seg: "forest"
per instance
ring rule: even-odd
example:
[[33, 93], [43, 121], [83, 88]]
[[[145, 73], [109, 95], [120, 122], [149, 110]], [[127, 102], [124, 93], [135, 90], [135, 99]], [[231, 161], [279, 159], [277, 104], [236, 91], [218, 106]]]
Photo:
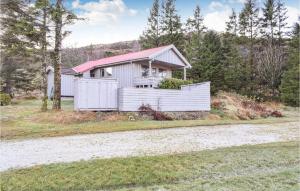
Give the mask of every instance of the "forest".
[[[179, 15], [175, 0], [154, 0], [147, 22], [147, 26], [138, 41], [114, 44], [115, 47], [91, 45], [87, 47], [62, 49], [63, 38], [73, 31], [65, 31], [65, 26], [85, 18], [79, 18], [70, 10], [65, 7], [63, 1], [59, 0], [53, 4], [47, 0], [36, 0], [33, 6], [28, 0], [2, 0], [1, 5], [1, 28], [2, 32], [0, 37], [1, 45], [1, 84], [0, 91], [13, 97], [17, 94], [38, 91], [43, 92], [43, 104], [42, 109], [47, 109], [46, 78], [46, 68], [49, 63], [56, 69], [55, 79], [59, 80], [60, 69], [65, 66], [70, 67], [86, 61], [137, 50], [173, 44], [185, 55], [193, 67], [187, 71], [188, 79], [193, 82], [211, 81], [213, 94], [221, 90], [234, 92], [251, 97], [259, 101], [271, 100], [280, 101], [292, 106], [299, 106], [299, 40], [300, 30], [299, 23], [295, 23], [293, 27], [287, 26], [287, 9], [283, 0], [264, 0], [263, 7], [258, 7], [256, 0], [246, 0], [240, 13], [233, 10], [226, 23], [226, 30], [220, 33], [209, 29], [204, 25], [201, 7], [197, 5], [191, 12], [191, 17], [184, 22]], [[59, 83], [57, 85], [53, 108], [60, 109]], [[175, 71], [175, 77], [181, 78], [181, 71]]]

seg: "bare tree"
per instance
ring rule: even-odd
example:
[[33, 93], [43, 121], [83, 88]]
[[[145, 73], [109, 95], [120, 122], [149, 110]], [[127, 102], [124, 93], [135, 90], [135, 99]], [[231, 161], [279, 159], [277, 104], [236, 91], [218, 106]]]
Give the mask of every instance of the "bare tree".
[[257, 61], [257, 72], [261, 80], [266, 86], [272, 90], [272, 93], [274, 97], [276, 92], [276, 90], [280, 83], [281, 77], [284, 71], [285, 64], [286, 64], [285, 54], [283, 48], [277, 45], [277, 46], [273, 45], [273, 47], [271, 43], [265, 47], [262, 48], [262, 51], [258, 52], [255, 57]]

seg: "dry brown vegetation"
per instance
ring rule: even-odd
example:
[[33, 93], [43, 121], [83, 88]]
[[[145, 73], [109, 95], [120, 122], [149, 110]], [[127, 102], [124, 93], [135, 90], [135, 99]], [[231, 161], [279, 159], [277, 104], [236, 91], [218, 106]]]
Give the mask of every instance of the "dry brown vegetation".
[[271, 116], [274, 117], [283, 117], [282, 112], [284, 105], [280, 104], [281, 103], [272, 102], [260, 103], [253, 100], [244, 96], [234, 93], [223, 92], [219, 92], [212, 100], [212, 113], [209, 118], [215, 119], [219, 116], [224, 117], [228, 117], [232, 119], [246, 120], [260, 118], [266, 118]]

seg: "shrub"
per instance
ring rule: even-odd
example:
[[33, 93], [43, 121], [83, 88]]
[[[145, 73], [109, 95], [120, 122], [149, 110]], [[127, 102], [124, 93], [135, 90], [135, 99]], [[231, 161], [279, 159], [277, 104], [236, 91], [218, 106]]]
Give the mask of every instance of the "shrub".
[[159, 85], [159, 88], [164, 89], [180, 89], [181, 87], [181, 85], [185, 85], [190, 84], [193, 82], [188, 80], [184, 80], [173, 78], [168, 78], [163, 80], [162, 80]]
[[0, 104], [1, 106], [8, 105], [11, 103], [11, 98], [9, 94], [4, 93], [0, 93]]
[[143, 105], [139, 107], [139, 111], [143, 114], [149, 115], [153, 117], [154, 120], [162, 121], [167, 120], [173, 120], [172, 118], [164, 113], [159, 111], [154, 111], [156, 110], [152, 109], [150, 105], [144, 105], [143, 103]]

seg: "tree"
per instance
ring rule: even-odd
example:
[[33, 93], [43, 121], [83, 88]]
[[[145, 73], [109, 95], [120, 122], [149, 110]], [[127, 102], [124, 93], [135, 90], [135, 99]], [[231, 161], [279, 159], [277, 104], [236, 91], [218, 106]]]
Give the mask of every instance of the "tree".
[[[24, 0], [4, 0], [0, 2], [1, 12], [1, 38], [0, 36], [1, 56], [2, 61], [1, 64], [1, 77], [2, 85], [6, 87], [1, 88], [4, 92], [9, 94], [13, 97], [15, 89], [21, 88], [21, 86], [17, 86], [16, 82], [13, 78], [14, 74], [17, 73], [17, 69], [21, 69], [25, 71], [29, 71], [28, 67], [37, 62], [34, 58], [34, 62], [27, 62], [28, 58], [33, 58], [36, 56], [36, 46], [39, 40], [39, 33], [35, 27], [40, 25], [36, 21], [31, 8], [28, 1]], [[25, 79], [27, 75], [26, 72], [19, 73], [20, 79], [23, 74]], [[33, 75], [37, 72], [34, 70]]]
[[48, 58], [47, 47], [48, 46], [47, 35], [50, 30], [49, 29], [48, 22], [51, 9], [51, 4], [50, 6], [49, 0], [37, 0], [35, 3], [35, 7], [36, 15], [37, 19], [41, 19], [41, 25], [39, 26], [40, 30], [40, 41], [39, 39], [41, 50], [41, 56], [42, 64], [41, 69], [42, 83], [41, 87], [42, 87], [43, 96], [42, 101], [42, 105], [41, 110], [46, 112], [47, 108], [47, 102], [48, 98], [47, 93], [47, 74], [46, 70], [48, 62]]
[[293, 30], [293, 36], [291, 41], [289, 44], [288, 64], [287, 62], [288, 69], [284, 72], [281, 82], [280, 88], [282, 101], [289, 105], [299, 107], [299, 92], [300, 94], [299, 87], [299, 83], [300, 79], [299, 75], [300, 69], [300, 62], [299, 57], [300, 47], [299, 43], [300, 37], [300, 27], [298, 23], [296, 23]]
[[269, 42], [273, 45], [274, 43], [274, 37], [275, 31], [274, 33], [275, 28], [277, 25], [277, 20], [276, 5], [275, 0], [268, 0], [264, 3], [264, 7], [262, 8], [263, 12], [263, 15], [261, 19], [261, 32], [264, 37], [266, 37]]
[[55, 8], [53, 9], [52, 16], [53, 21], [55, 25], [55, 45], [53, 54], [54, 72], [54, 88], [53, 105], [53, 109], [56, 110], [60, 110], [61, 108], [61, 53], [62, 41], [63, 37], [70, 33], [71, 32], [67, 31], [63, 32], [62, 30], [63, 26], [70, 24], [72, 24], [74, 20], [79, 19], [72, 12], [66, 9], [63, 5], [62, 0], [56, 0]]
[[284, 71], [285, 63], [286, 63], [285, 58], [285, 54], [283, 48], [282, 48], [277, 45], [272, 45], [271, 43], [265, 47], [262, 48], [262, 51], [258, 52], [256, 56], [257, 64], [257, 70], [258, 76], [263, 84], [265, 84], [267, 88], [271, 89], [272, 91], [272, 96], [276, 96], [276, 91], [280, 83], [281, 77]]
[[182, 25], [180, 20], [180, 16], [177, 13], [177, 11], [175, 7], [175, 0], [166, 0], [166, 1], [162, 3], [162, 16], [161, 20], [162, 40], [162, 44], [165, 45], [173, 44], [181, 51], [183, 51], [184, 47], [184, 40], [183, 36]]
[[151, 10], [150, 11], [150, 15], [148, 19], [148, 24], [147, 28], [143, 33], [143, 34], [140, 38], [140, 40], [141, 44], [144, 49], [156, 47], [160, 46], [161, 42], [160, 43], [161, 32], [159, 24], [160, 17], [159, 0], [154, 0], [154, 2]]
[[227, 33], [231, 34], [235, 36], [237, 35], [238, 27], [238, 23], [236, 13], [234, 9], [232, 9], [232, 12], [230, 16], [229, 15], [229, 20], [230, 21], [226, 22], [226, 29], [225, 29]]
[[[192, 65], [196, 65], [199, 61], [201, 53], [201, 48], [203, 32], [206, 28], [203, 23], [203, 17], [201, 14], [201, 10], [199, 5], [197, 5], [194, 11], [193, 17], [192, 17], [187, 20], [186, 27], [188, 34], [188, 39], [185, 44], [185, 50], [187, 57], [190, 61]], [[190, 76], [190, 69], [188, 72], [188, 76]]]
[[53, 18], [55, 25], [55, 46], [53, 54], [54, 66], [54, 90], [53, 105], [53, 109], [60, 110], [61, 108], [61, 55], [62, 35], [62, 15], [63, 13], [62, 0], [57, 0], [56, 2], [54, 15]]
[[248, 83], [250, 74], [249, 71], [249, 67], [248, 69], [247, 64], [242, 57], [239, 49], [239, 45], [236, 42], [235, 38], [236, 37], [231, 34], [226, 33], [223, 35], [222, 42], [222, 53], [224, 56], [223, 64], [224, 76], [224, 89], [227, 90], [231, 91], [232, 90], [239, 93], [244, 94], [246, 93], [246, 84]]
[[212, 92], [214, 93], [218, 90], [222, 89], [224, 85], [224, 69], [223, 65], [224, 57], [222, 52], [222, 48], [221, 41], [219, 36], [216, 32], [212, 31], [209, 31], [204, 35], [203, 40], [203, 44], [201, 47], [201, 54], [199, 60], [193, 64], [193, 69], [191, 70], [191, 74], [193, 78], [193, 81], [196, 82], [211, 81], [212, 87]]
[[256, 6], [256, 1], [254, 0], [246, 0], [246, 1], [242, 10], [239, 16], [240, 20], [239, 21], [240, 30], [240, 34], [244, 37], [248, 46], [249, 53], [248, 54], [248, 64], [250, 71], [251, 75], [249, 83], [250, 91], [249, 93], [254, 93], [255, 89], [255, 79], [256, 73], [255, 75], [256, 68], [254, 64], [254, 47], [257, 35], [258, 26], [259, 22], [258, 17], [258, 9]]
[[282, 38], [283, 40], [284, 30], [287, 25], [286, 19], [289, 18], [285, 15], [287, 14], [287, 9], [284, 4], [282, 0], [277, 0], [276, 13], [277, 13], [276, 18], [277, 16], [277, 24], [276, 35], [278, 39], [278, 40], [280, 47], [283, 43]]

